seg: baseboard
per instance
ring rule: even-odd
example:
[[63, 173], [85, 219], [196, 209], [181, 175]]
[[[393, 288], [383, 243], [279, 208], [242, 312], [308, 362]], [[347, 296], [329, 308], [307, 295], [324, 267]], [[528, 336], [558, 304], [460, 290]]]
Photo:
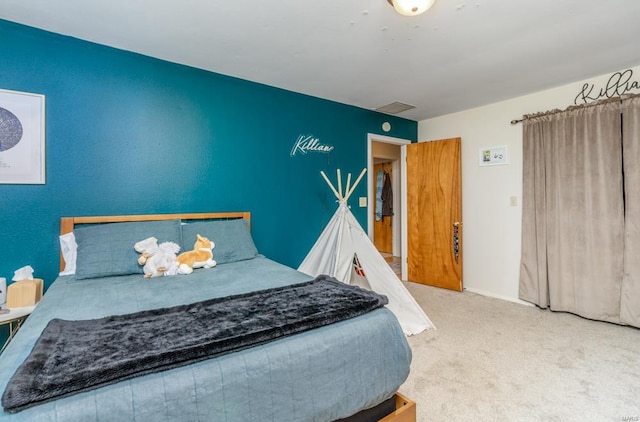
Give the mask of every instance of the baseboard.
[[496, 294], [478, 289], [470, 288], [465, 287], [464, 290], [477, 294], [485, 296], [499, 299], [507, 301], [518, 304], [533, 307], [534, 305], [532, 303], [520, 300], [520, 299], [510, 297]]

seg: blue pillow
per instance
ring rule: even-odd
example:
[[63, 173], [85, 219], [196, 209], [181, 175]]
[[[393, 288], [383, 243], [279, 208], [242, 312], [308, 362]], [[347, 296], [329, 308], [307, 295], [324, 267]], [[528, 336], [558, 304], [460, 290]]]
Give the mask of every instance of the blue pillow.
[[251, 259], [257, 256], [258, 252], [250, 233], [247, 220], [242, 219], [236, 219], [232, 220], [219, 220], [195, 222], [182, 225], [183, 251], [189, 251], [193, 249], [198, 234], [208, 238], [214, 242], [215, 246], [213, 250], [213, 259], [219, 264], [234, 262], [244, 260]]
[[139, 255], [134, 249], [134, 244], [151, 236], [158, 238], [158, 242], [171, 241], [181, 245], [181, 223], [179, 219], [170, 220], [141, 222], [130, 222], [101, 224], [75, 228], [74, 233], [77, 245], [76, 279], [85, 279], [142, 273], [142, 268], [137, 261]]

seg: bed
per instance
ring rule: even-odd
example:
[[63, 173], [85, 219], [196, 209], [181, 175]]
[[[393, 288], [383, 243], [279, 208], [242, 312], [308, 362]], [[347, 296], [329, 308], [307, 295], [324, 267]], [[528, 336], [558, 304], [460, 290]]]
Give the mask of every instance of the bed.
[[[409, 374], [411, 351], [397, 320], [389, 310], [383, 307], [357, 317], [231, 353], [162, 371], [135, 377], [42, 403], [14, 413], [1, 412], [0, 421], [227, 421], [333, 421], [367, 414], [391, 402], [397, 408], [408, 401], [396, 392]], [[250, 213], [243, 212], [99, 217], [71, 217], [61, 219], [61, 235], [74, 234], [77, 245], [75, 274], [61, 275], [51, 285], [44, 297], [0, 358], [0, 387], [4, 391], [11, 377], [29, 355], [43, 330], [52, 319], [86, 320], [183, 305], [214, 298], [220, 298], [308, 282], [312, 277], [259, 255], [250, 234]], [[192, 274], [167, 277], [144, 278], [131, 243], [150, 236], [179, 243], [183, 250], [191, 250], [196, 233], [210, 237], [215, 242], [214, 257], [219, 263], [215, 268], [195, 270]], [[61, 257], [61, 270], [72, 266]]]

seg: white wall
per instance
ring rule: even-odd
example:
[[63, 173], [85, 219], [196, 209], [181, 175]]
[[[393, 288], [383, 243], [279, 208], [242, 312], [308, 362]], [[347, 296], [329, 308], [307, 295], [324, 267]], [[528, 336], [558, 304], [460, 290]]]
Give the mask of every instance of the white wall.
[[[510, 125], [512, 119], [521, 119], [522, 115], [545, 111], [557, 108], [562, 109], [574, 104], [575, 97], [582, 91], [584, 83], [595, 84], [592, 96], [605, 86], [613, 74], [609, 74], [485, 106], [418, 122], [418, 141], [425, 141], [456, 137], [462, 137], [463, 247], [463, 285], [467, 290], [518, 302], [519, 269], [521, 246], [522, 154], [522, 124]], [[509, 165], [479, 167], [479, 148], [503, 145], [508, 147]], [[640, 85], [640, 66], [632, 68], [633, 74], [631, 80]], [[513, 195], [517, 198], [517, 207], [510, 206], [510, 199]], [[639, 93], [640, 89], [634, 88], [629, 93]]]

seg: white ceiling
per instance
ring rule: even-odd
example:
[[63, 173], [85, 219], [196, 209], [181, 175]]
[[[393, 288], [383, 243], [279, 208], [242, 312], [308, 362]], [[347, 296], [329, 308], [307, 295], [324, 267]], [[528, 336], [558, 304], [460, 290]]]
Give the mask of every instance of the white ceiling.
[[420, 120], [467, 109], [640, 65], [640, 0], [437, 0], [432, 9], [419, 17], [402, 17], [384, 0], [288, 0], [270, 1], [248, 0], [0, 0], [0, 18], [106, 45], [368, 109], [374, 109], [395, 101], [411, 104], [417, 108], [398, 114], [409, 119]]

